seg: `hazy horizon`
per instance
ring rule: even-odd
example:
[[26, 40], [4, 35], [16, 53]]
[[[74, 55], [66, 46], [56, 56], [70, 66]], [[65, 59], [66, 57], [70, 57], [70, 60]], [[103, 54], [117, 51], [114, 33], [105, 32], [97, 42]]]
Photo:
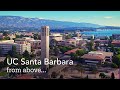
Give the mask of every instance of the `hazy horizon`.
[[119, 24], [120, 18], [120, 11], [0, 11], [0, 16], [19, 16], [29, 18], [33, 18], [46, 19], [60, 21], [66, 21], [70, 22], [83, 23], [89, 23], [101, 25], [106, 26], [120, 26], [120, 22]]

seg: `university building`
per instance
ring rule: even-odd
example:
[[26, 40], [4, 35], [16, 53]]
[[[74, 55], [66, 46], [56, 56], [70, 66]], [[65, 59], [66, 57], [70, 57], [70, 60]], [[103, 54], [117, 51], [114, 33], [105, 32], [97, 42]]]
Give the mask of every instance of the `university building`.
[[111, 52], [97, 51], [92, 51], [87, 54], [84, 54], [81, 58], [83, 59], [86, 64], [96, 64], [94, 65], [99, 64], [104, 64], [102, 63], [107, 62], [111, 63], [112, 61], [113, 53]]
[[26, 49], [30, 54], [31, 52], [31, 44], [29, 43], [24, 42], [18, 43], [13, 41], [15, 40], [6, 40], [4, 41], [0, 41], [0, 46], [2, 55], [7, 55], [8, 53], [8, 51], [12, 50], [12, 46], [15, 46], [16, 48], [16, 50], [19, 54], [23, 54]]

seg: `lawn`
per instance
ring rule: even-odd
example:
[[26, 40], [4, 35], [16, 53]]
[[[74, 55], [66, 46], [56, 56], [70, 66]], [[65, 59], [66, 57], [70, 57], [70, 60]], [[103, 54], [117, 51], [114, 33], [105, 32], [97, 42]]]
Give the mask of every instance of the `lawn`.
[[4, 76], [7, 75], [7, 72], [0, 72], [0, 76]]

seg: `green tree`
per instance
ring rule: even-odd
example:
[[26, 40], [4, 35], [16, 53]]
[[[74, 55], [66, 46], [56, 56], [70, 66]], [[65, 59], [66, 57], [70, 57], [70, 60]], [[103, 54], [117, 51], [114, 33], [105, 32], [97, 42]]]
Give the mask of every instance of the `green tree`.
[[113, 63], [115, 63], [119, 68], [120, 66], [120, 54], [113, 56]]
[[59, 79], [63, 79], [65, 77], [62, 75], [61, 74]]
[[97, 41], [95, 44], [95, 49], [99, 49], [98, 48], [100, 45], [99, 41], [98, 43]]
[[120, 54], [120, 51], [117, 51], [117, 54]]
[[16, 35], [16, 38], [20, 38], [20, 35]]
[[36, 41], [37, 40], [39, 39], [39, 35], [38, 34], [34, 34], [33, 37]]
[[120, 48], [115, 48], [116, 53], [119, 54], [120, 54]]
[[9, 56], [11, 55], [7, 55], [4, 61], [4, 66], [8, 66], [7, 62], [7, 58], [9, 61], [11, 57]]
[[87, 52], [84, 50], [77, 50], [76, 53], [77, 55], [82, 56]]
[[29, 53], [26, 49], [23, 54], [23, 57], [28, 60], [32, 59], [31, 58]]
[[77, 64], [76, 67], [77, 70], [80, 71], [81, 75], [81, 78], [82, 76], [85, 71], [84, 67], [80, 64]]
[[61, 47], [60, 50], [63, 54], [67, 51], [67, 48], [65, 47]]
[[72, 38], [72, 35], [70, 34], [66, 36], [65, 39], [69, 39]]
[[78, 59], [78, 55], [75, 53], [71, 53], [70, 55], [72, 60], [77, 60]]
[[62, 46], [58, 48], [60, 49], [60, 51], [64, 54], [66, 51], [71, 50], [74, 48], [72, 47], [66, 46]]
[[114, 45], [111, 45], [111, 50], [115, 55], [115, 50]]
[[113, 41], [113, 37], [111, 36], [110, 35], [109, 42], [111, 43]]
[[59, 55], [59, 51], [60, 51], [58, 47], [55, 46], [54, 50], [55, 54], [55, 56], [58, 56]]
[[95, 48], [93, 48], [94, 42], [92, 39], [91, 41], [87, 43], [87, 47], [89, 51], [91, 51]]
[[35, 54], [31, 54], [30, 57], [35, 58], [36, 55]]
[[88, 74], [84, 79], [89, 79], [89, 78]]
[[0, 57], [2, 54], [2, 48], [0, 46]]
[[3, 34], [3, 36], [7, 36], [9, 33], [4, 31]]
[[111, 74], [111, 79], [115, 79], [115, 76], [113, 72]]
[[12, 50], [8, 51], [8, 55], [10, 55], [12, 57], [17, 57], [18, 55], [17, 51], [16, 50], [16, 46], [13, 45], [12, 48]]
[[98, 71], [96, 67], [92, 67], [92, 73], [94, 73], [95, 74], [95, 78], [96, 78], [96, 73], [97, 75]]
[[118, 66], [114, 63], [112, 63], [111, 66], [113, 68], [118, 68]]
[[6, 36], [5, 35], [4, 40], [10, 40], [10, 37]]
[[0, 71], [3, 67], [4, 69], [4, 62], [2, 62], [4, 61], [0, 62]]
[[99, 76], [101, 78], [105, 78], [106, 74], [105, 76], [105, 73], [100, 73]]
[[0, 63], [0, 70], [8, 65], [7, 62], [7, 58], [11, 59], [10, 58], [9, 56], [6, 56], [5, 60], [1, 62]]

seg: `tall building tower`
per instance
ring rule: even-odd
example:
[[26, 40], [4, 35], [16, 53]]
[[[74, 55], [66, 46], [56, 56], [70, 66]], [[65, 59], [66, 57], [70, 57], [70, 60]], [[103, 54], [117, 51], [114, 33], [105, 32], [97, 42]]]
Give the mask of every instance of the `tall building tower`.
[[50, 67], [49, 66], [45, 66], [44, 63], [44, 59], [47, 58], [49, 59], [49, 26], [42, 26], [41, 29], [41, 61], [42, 63], [41, 68], [42, 70], [46, 70]]

